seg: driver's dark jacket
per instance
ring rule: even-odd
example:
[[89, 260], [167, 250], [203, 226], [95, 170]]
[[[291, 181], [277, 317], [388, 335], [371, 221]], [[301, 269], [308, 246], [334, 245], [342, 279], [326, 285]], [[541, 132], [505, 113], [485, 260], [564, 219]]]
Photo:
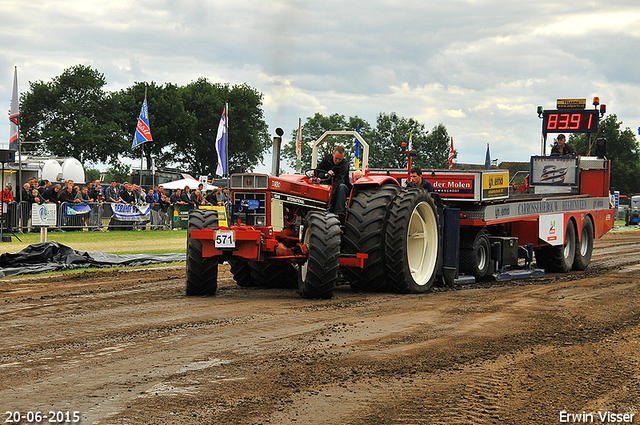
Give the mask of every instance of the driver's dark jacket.
[[[334, 180], [334, 186], [338, 187], [337, 186], [341, 183], [343, 183], [350, 187], [349, 168], [348, 162], [345, 158], [338, 164], [334, 163], [332, 154], [327, 154], [323, 159], [318, 166], [318, 170], [322, 170], [326, 171], [333, 170], [335, 175]], [[324, 173], [316, 171], [316, 176], [320, 178], [324, 178]]]

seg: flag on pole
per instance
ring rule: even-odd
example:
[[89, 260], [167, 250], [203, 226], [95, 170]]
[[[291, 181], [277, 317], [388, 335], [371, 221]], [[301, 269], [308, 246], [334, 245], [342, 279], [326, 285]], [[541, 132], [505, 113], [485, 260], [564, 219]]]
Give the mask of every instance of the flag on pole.
[[145, 94], [145, 97], [138, 120], [134, 136], [132, 145], [132, 149], [133, 149], [145, 142], [152, 141], [149, 124], [148, 112], [147, 99]]
[[[360, 154], [360, 143], [358, 139], [356, 137], [355, 144], [355, 168], [357, 171], [360, 167], [360, 158], [359, 160]], [[359, 135], [360, 133], [360, 127], [358, 124], [356, 131]]]
[[227, 134], [226, 111], [226, 107], [225, 107], [222, 114], [217, 133], [216, 142], [217, 157], [218, 161], [216, 172], [217, 175], [222, 176], [227, 175], [228, 171], [227, 154]]
[[412, 149], [412, 134], [410, 134], [408, 147], [408, 151], [411, 151]]
[[449, 169], [452, 169], [453, 165], [453, 160], [455, 155], [453, 143], [453, 137], [451, 137], [450, 151], [449, 152], [448, 157]]
[[301, 118], [299, 118], [299, 125], [297, 133], [296, 142], [296, 171], [297, 175], [302, 173], [301, 152], [302, 147], [301, 126]]
[[18, 130], [19, 108], [18, 92], [17, 71], [17, 67], [16, 65], [14, 72], [13, 92], [12, 96], [10, 112], [10, 134], [9, 149], [14, 151], [18, 151]]
[[487, 170], [491, 169], [491, 162], [489, 148], [489, 143], [487, 143], [487, 149], [486, 153], [485, 164], [484, 169]]

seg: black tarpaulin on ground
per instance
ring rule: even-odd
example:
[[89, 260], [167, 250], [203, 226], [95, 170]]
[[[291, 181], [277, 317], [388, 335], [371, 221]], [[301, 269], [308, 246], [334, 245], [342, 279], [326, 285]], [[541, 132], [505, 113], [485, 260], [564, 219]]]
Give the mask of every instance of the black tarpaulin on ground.
[[179, 253], [165, 254], [132, 254], [120, 255], [97, 252], [90, 252], [78, 251], [56, 242], [45, 242], [30, 245], [18, 253], [5, 253], [0, 255], [0, 277], [6, 277], [18, 275], [82, 268], [97, 267], [134, 266], [163, 263], [186, 261], [186, 254]]

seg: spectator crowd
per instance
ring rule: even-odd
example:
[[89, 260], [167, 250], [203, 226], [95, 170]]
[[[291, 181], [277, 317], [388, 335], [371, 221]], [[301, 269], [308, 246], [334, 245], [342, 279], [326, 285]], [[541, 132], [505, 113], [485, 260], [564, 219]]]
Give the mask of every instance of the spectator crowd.
[[89, 183], [81, 187], [75, 184], [73, 180], [67, 180], [63, 184], [32, 178], [22, 186], [20, 195], [14, 194], [10, 184], [6, 184], [1, 193], [0, 200], [2, 207], [2, 224], [5, 228], [20, 228], [24, 234], [30, 229], [29, 222], [33, 204], [53, 203], [60, 205], [89, 205], [92, 211], [83, 218], [79, 227], [86, 226], [98, 231], [101, 225], [97, 211], [102, 210], [101, 216], [107, 218], [111, 216], [113, 204], [127, 204], [140, 207], [150, 206], [150, 218], [142, 224], [153, 229], [167, 229], [171, 227], [171, 219], [174, 208], [181, 206], [192, 208], [203, 206], [229, 206], [231, 202], [230, 191], [227, 187], [214, 189], [207, 194], [201, 184], [193, 191], [188, 185], [181, 189], [176, 189], [169, 195], [161, 184], [146, 188], [127, 182], [121, 184], [113, 180], [107, 185], [98, 180]]

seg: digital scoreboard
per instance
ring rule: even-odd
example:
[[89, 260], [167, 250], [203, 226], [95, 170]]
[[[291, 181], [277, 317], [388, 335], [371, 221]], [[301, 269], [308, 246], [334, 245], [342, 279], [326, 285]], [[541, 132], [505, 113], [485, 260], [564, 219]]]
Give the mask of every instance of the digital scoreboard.
[[579, 109], [561, 109], [559, 110], [548, 110], [543, 112], [543, 132], [558, 133], [564, 132], [569, 133], [573, 132], [586, 133], [594, 133], [598, 131], [599, 111], [595, 109], [591, 110]]

